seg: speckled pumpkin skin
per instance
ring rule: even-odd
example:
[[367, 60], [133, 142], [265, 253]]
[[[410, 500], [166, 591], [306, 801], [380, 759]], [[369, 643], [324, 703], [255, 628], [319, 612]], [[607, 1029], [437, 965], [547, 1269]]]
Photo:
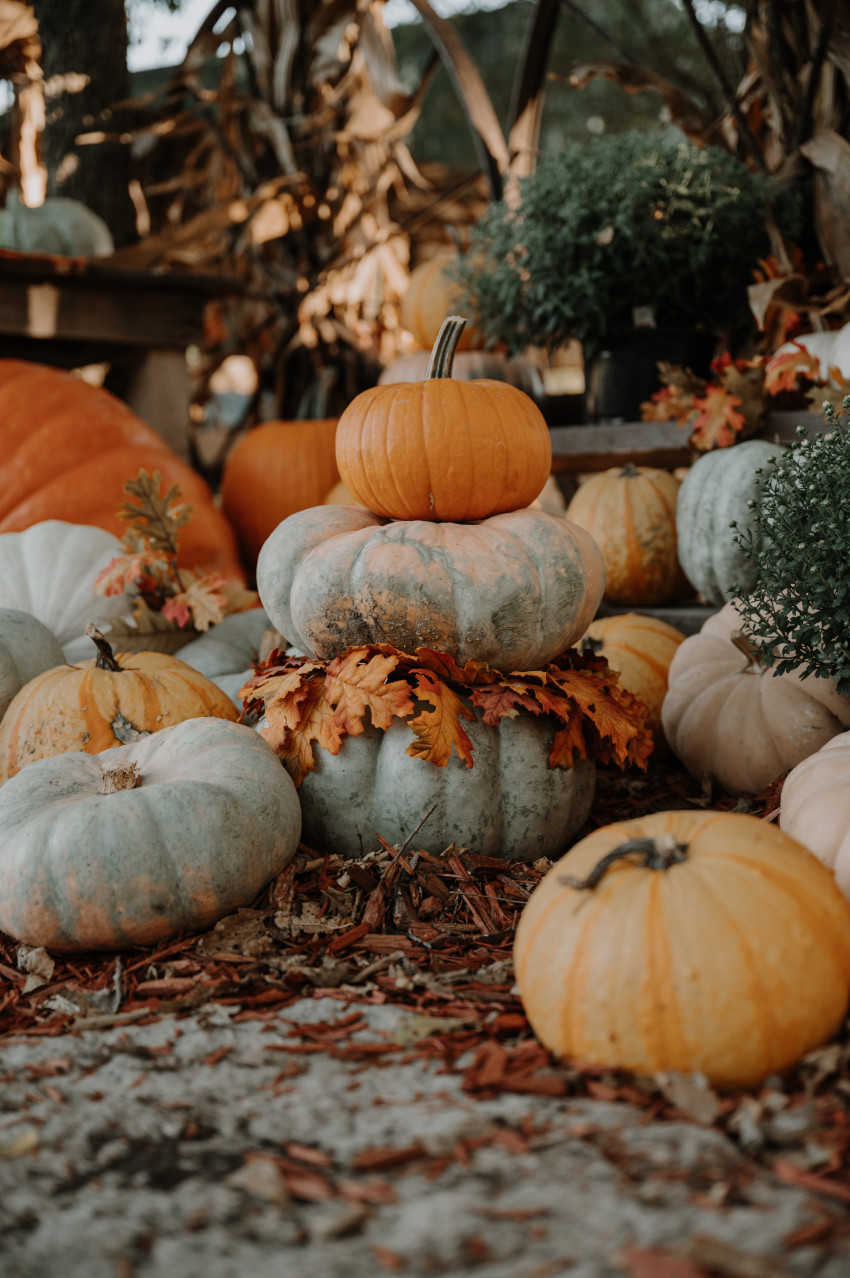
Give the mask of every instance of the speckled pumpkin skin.
[[449, 653], [459, 662], [480, 659], [502, 670], [531, 670], [547, 663], [580, 637], [596, 612], [604, 585], [602, 555], [590, 536], [564, 519], [535, 510], [515, 511], [470, 525], [419, 521], [384, 522], [360, 508], [324, 506], [297, 513], [281, 523], [264, 545], [257, 566], [257, 589], [273, 625], [302, 652], [328, 659], [350, 646], [385, 642], [410, 653], [421, 645]]
[[148, 652], [137, 654], [115, 654], [122, 670], [97, 669], [94, 660], [48, 670], [25, 685], [12, 701], [0, 727], [0, 783], [38, 759], [74, 751], [93, 754], [125, 744], [188, 719], [210, 716], [235, 721], [239, 715], [230, 697], [207, 678], [174, 656]]
[[698, 634], [687, 637], [677, 649], [670, 666], [668, 690], [662, 706], [662, 725], [671, 748], [694, 778], [709, 772], [723, 789], [732, 794], [757, 794], [850, 725], [850, 698], [839, 695], [832, 680], [810, 677], [803, 679], [794, 672], [780, 675], [760, 664], [750, 664], [746, 656], [733, 645], [732, 637], [741, 627], [741, 616], [730, 603], [706, 621]]
[[337, 756], [314, 746], [318, 770], [307, 774], [300, 787], [304, 841], [313, 848], [355, 856], [374, 844], [376, 832], [392, 843], [402, 843], [432, 806], [437, 805], [416, 836], [416, 845], [437, 855], [452, 843], [483, 855], [526, 861], [555, 856], [564, 850], [588, 816], [596, 782], [593, 762], [579, 759], [571, 769], [547, 766], [555, 728], [520, 715], [491, 729], [478, 719], [462, 724], [473, 745], [474, 766], [470, 769], [453, 753], [446, 768], [406, 754], [415, 736], [401, 720], [382, 732], [370, 726], [362, 736], [345, 738]]
[[677, 552], [676, 509], [679, 481], [669, 472], [654, 468], [629, 466], [614, 468], [593, 476], [580, 486], [567, 507], [567, 517], [587, 530], [599, 544], [604, 558], [606, 578], [605, 598], [616, 605], [649, 606], [666, 603], [688, 591], [688, 584], [680, 566]]
[[[0, 928], [22, 942], [64, 952], [155, 944], [184, 928], [204, 928], [251, 899], [290, 862], [297, 848], [301, 822], [296, 788], [273, 752], [251, 728], [218, 719], [195, 719], [97, 756], [76, 752], [42, 760], [25, 769], [0, 790]], [[138, 767], [140, 783], [134, 788], [101, 794], [104, 769]]]

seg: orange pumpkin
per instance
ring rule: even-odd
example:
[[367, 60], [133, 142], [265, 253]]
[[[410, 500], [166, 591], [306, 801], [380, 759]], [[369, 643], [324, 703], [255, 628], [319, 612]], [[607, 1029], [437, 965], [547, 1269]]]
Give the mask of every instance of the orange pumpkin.
[[296, 512], [322, 503], [327, 493], [340, 478], [335, 455], [336, 418], [314, 420], [267, 421], [248, 431], [237, 443], [228, 457], [221, 485], [223, 510], [235, 528], [246, 569], [253, 572], [260, 549], [269, 535], [283, 519]]
[[515, 942], [515, 974], [527, 1015], [540, 1041], [557, 1055], [651, 1074], [657, 1071], [702, 1072], [719, 1088], [753, 1086], [830, 1038], [843, 1021], [850, 994], [850, 908], [829, 871], [791, 837], [753, 816], [711, 811], [671, 811], [606, 826], [577, 843], [543, 878], [521, 915]]
[[679, 481], [668, 471], [628, 464], [621, 468], [613, 468], [594, 475], [581, 485], [569, 503], [566, 517], [587, 530], [600, 547], [605, 562], [606, 578], [605, 598], [613, 603], [630, 606], [650, 606], [668, 602], [689, 588], [677, 559], [676, 508]]
[[[445, 316], [458, 310], [461, 292], [458, 284], [447, 275], [445, 268], [458, 257], [453, 250], [441, 250], [435, 256], [421, 263], [412, 271], [408, 287], [401, 301], [400, 314], [402, 324], [425, 350], [431, 349], [438, 335]], [[484, 348], [484, 339], [471, 327], [466, 329], [460, 337], [457, 349], [463, 351]]]
[[134, 741], [189, 719], [209, 716], [235, 721], [239, 715], [230, 697], [202, 674], [174, 656], [153, 652], [113, 654], [109, 644], [92, 625], [86, 630], [98, 647], [98, 656], [85, 662], [51, 668], [25, 684], [12, 700], [0, 726], [0, 784], [36, 760], [78, 750], [92, 754]]
[[0, 360], [0, 532], [17, 532], [49, 519], [96, 526], [121, 537], [126, 527], [117, 512], [126, 499], [123, 485], [143, 468], [149, 472], [159, 471], [167, 488], [177, 483], [185, 501], [194, 507], [193, 519], [180, 531], [180, 565], [222, 573], [226, 577], [242, 580], [234, 532], [215, 505], [207, 483], [169, 448], [163, 439], [116, 397], [63, 371], [18, 360]]
[[620, 676], [620, 684], [646, 705], [650, 712], [650, 722], [657, 745], [665, 740], [661, 720], [661, 710], [668, 685], [668, 672], [676, 650], [686, 637], [682, 632], [662, 620], [634, 613], [627, 613], [597, 619], [589, 626], [581, 645], [589, 647], [606, 661]]
[[453, 316], [444, 322], [424, 381], [374, 387], [360, 393], [342, 413], [337, 430], [336, 455], [340, 476], [357, 502], [379, 516], [402, 520], [426, 520], [434, 522], [469, 522], [528, 507], [542, 490], [551, 468], [551, 444], [548, 428], [540, 411], [527, 395], [506, 383], [488, 379], [460, 382], [451, 378], [452, 359], [466, 320]]

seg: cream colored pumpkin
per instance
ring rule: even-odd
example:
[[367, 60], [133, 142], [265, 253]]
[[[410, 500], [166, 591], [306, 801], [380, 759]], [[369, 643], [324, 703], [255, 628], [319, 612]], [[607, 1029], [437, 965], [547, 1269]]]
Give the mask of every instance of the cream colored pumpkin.
[[745, 652], [746, 640], [734, 642], [741, 631], [741, 618], [733, 604], [729, 604], [708, 619], [698, 634], [689, 637], [678, 647], [670, 666], [668, 691], [662, 706], [662, 725], [670, 746], [691, 774], [698, 778], [707, 773], [731, 794], [757, 793], [850, 725], [850, 699], [839, 695], [832, 680], [801, 677], [794, 673], [778, 675]]
[[833, 737], [815, 753], [808, 756], [789, 773], [782, 786], [779, 824], [781, 829], [804, 845], [834, 873], [839, 887], [850, 899], [850, 765], [850, 731]]

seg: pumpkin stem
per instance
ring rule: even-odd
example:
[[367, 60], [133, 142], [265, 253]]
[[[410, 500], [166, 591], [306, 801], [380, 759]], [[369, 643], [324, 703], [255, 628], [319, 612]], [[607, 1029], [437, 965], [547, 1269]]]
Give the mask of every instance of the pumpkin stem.
[[99, 790], [99, 794], [110, 794], [138, 787], [141, 783], [141, 774], [138, 765], [134, 763], [108, 766], [102, 768]]
[[753, 645], [751, 639], [746, 635], [744, 631], [738, 631], [733, 633], [730, 637], [732, 643], [747, 659], [747, 670], [760, 664], [759, 654]]
[[98, 655], [96, 661], [96, 668], [114, 671], [120, 671], [122, 668], [116, 659], [111, 646], [102, 633], [90, 622], [86, 627], [85, 633], [95, 644], [98, 650]]
[[604, 856], [584, 880], [568, 875], [559, 876], [560, 883], [578, 890], [592, 890], [599, 884], [613, 865], [619, 861], [637, 855], [639, 866], [653, 870], [667, 870], [675, 864], [681, 863], [687, 859], [687, 845], [679, 843], [672, 833], [655, 838], [646, 837], [626, 840]]
[[451, 377], [454, 358], [463, 329], [468, 321], [462, 316], [450, 315], [443, 322], [432, 350], [426, 374], [426, 379]]
[[634, 478], [640, 476], [640, 470], [631, 462], [627, 462], [620, 471], [620, 477]]

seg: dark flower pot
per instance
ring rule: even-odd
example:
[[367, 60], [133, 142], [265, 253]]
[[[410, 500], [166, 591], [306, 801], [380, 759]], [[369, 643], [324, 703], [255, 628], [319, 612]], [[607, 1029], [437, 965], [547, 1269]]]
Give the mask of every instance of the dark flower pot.
[[633, 330], [622, 343], [602, 351], [591, 363], [588, 387], [588, 419], [597, 422], [635, 421], [640, 419], [640, 405], [662, 386], [656, 365], [661, 361], [690, 368], [698, 376], [708, 378], [717, 338], [708, 333], [661, 327]]

